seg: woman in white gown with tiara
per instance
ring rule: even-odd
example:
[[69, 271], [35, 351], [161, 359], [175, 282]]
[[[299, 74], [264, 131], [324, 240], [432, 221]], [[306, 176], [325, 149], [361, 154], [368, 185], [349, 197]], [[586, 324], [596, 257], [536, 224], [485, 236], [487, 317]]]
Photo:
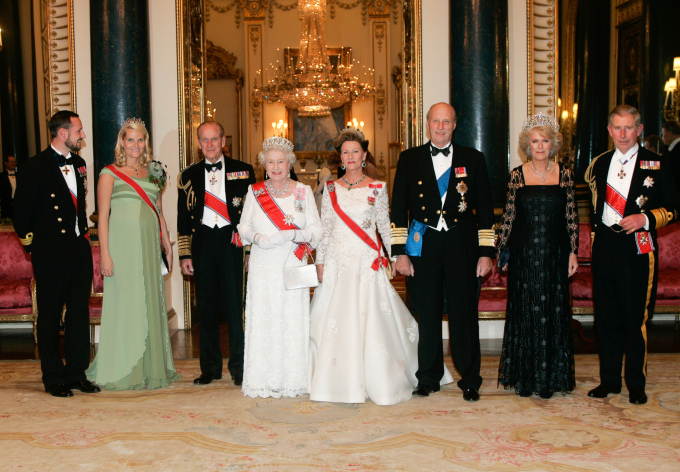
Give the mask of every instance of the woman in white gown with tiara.
[[[321, 214], [323, 238], [317, 249], [317, 270], [321, 284], [315, 289], [310, 318], [309, 391], [311, 400], [348, 403], [363, 403], [368, 398], [378, 405], [390, 405], [409, 400], [417, 383], [415, 374], [418, 368], [418, 325], [389, 281], [387, 273], [387, 260], [377, 236], [378, 232], [390, 252], [390, 229], [389, 206], [386, 183], [368, 178], [363, 171], [369, 143], [360, 131], [346, 128], [333, 143], [340, 154], [346, 173], [340, 181], [328, 182], [323, 195]], [[447, 369], [442, 384], [453, 380]]]

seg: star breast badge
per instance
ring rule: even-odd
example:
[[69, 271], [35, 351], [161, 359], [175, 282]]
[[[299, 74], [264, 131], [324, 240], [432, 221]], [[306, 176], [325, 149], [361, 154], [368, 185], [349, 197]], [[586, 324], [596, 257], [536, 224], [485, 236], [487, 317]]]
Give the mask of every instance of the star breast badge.
[[642, 195], [640, 195], [635, 201], [639, 208], [641, 208], [644, 206], [648, 199], [649, 198]]
[[239, 207], [241, 205], [242, 199], [241, 197], [234, 197], [232, 201], [232, 205], [235, 207]]
[[288, 226], [292, 226], [294, 223], [294, 215], [288, 214], [284, 216], [284, 224]]
[[643, 185], [646, 187], [650, 188], [654, 185], [654, 181], [652, 177], [648, 176], [644, 181]]
[[458, 207], [458, 211], [461, 213], [465, 212], [467, 208], [467, 202], [463, 200], [463, 201], [460, 202]]

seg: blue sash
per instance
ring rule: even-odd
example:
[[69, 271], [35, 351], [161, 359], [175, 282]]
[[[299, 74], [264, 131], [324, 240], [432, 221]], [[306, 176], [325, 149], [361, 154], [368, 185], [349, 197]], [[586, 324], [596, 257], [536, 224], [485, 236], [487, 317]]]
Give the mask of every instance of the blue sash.
[[445, 194], [446, 194], [448, 189], [451, 172], [451, 167], [449, 167], [439, 178], [437, 181], [440, 194], [440, 198], [441, 196], [443, 198]]
[[422, 239], [424, 234], [427, 229], [427, 225], [424, 224], [415, 220], [412, 220], [409, 230], [407, 241], [405, 247], [405, 253], [410, 256], [414, 256], [418, 257], [421, 256], [422, 248]]

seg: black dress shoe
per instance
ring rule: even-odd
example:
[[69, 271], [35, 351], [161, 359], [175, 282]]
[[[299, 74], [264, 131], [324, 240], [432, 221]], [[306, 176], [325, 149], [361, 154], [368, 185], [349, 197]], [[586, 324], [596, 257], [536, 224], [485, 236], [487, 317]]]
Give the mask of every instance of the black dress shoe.
[[100, 387], [88, 380], [81, 380], [68, 384], [67, 387], [72, 390], [78, 390], [84, 393], [98, 393], [101, 391]]
[[469, 401], [478, 401], [480, 397], [480, 396], [477, 390], [473, 388], [465, 388], [467, 389], [463, 389], [463, 396], [464, 400]]
[[553, 396], [553, 392], [549, 390], [545, 389], [546, 390], [541, 390], [539, 393], [540, 398], [545, 399], [549, 399]]
[[644, 390], [632, 390], [630, 391], [629, 392], [629, 402], [632, 404], [646, 404], [648, 400]]
[[588, 394], [589, 397], [598, 398], [606, 398], [610, 394], [618, 394], [622, 391], [620, 387], [616, 388], [606, 384], [600, 384], [599, 386], [589, 391]]
[[233, 381], [235, 386], [242, 386], [243, 382], [243, 376], [241, 375], [235, 375], [237, 376], [232, 376]]
[[426, 397], [430, 395], [430, 393], [434, 393], [434, 389], [426, 385], [421, 385], [419, 384], [413, 392], [413, 396]]
[[519, 394], [520, 396], [525, 398], [527, 397], [531, 397], [533, 393], [531, 390], [520, 390]]
[[219, 380], [223, 377], [222, 376], [221, 374], [201, 374], [199, 377], [194, 380], [194, 384], [202, 385], [206, 385], [211, 383], [211, 382], [215, 380]]
[[45, 391], [51, 395], [57, 397], [73, 397], [73, 392], [63, 383], [60, 383], [48, 386], [45, 386]]

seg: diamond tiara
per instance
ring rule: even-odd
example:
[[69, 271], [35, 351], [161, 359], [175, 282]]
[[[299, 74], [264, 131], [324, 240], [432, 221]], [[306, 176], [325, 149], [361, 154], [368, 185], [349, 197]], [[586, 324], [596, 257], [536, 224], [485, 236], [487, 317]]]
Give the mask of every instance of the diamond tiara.
[[281, 137], [271, 137], [264, 140], [263, 145], [263, 150], [267, 151], [271, 149], [282, 149], [286, 151], [293, 151], [294, 147], [293, 143], [286, 139]]
[[524, 123], [522, 129], [525, 132], [529, 131], [533, 128], [537, 126], [546, 125], [550, 127], [555, 133], [559, 132], [560, 127], [553, 116], [539, 113], [528, 118]]
[[138, 124], [144, 126], [145, 126], [145, 122], [140, 119], [142, 118], [138, 118], [132, 117], [126, 119], [123, 125], [124, 126], [131, 124]]

